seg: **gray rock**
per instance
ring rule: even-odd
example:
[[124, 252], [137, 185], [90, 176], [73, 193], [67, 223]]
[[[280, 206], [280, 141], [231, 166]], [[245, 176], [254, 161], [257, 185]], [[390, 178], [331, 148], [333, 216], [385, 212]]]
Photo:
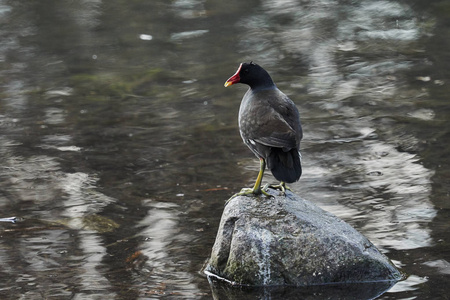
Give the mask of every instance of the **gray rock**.
[[274, 197], [268, 198], [264, 196], [254, 197], [238, 196], [230, 200], [224, 210], [215, 243], [212, 250], [211, 257], [205, 269], [205, 272], [236, 284], [256, 286], [281, 285], [303, 286], [334, 283], [352, 283], [390, 281], [399, 281], [403, 276], [386, 256], [379, 252], [371, 242], [348, 224], [331, 214], [290, 192], [283, 196], [278, 196], [279, 191], [269, 190]]

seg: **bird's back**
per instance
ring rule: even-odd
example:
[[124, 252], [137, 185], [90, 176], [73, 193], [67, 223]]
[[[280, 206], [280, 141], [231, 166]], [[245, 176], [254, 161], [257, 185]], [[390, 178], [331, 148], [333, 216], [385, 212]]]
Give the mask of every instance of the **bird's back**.
[[302, 130], [300, 122], [298, 109], [292, 101], [283, 93], [278, 88], [274, 87], [275, 88], [256, 90], [249, 89], [242, 99], [239, 115], [239, 126], [242, 138], [244, 142], [258, 157], [263, 158], [267, 161], [267, 166], [278, 180], [290, 183], [298, 180], [301, 174], [301, 166], [299, 154], [300, 141], [302, 138]]

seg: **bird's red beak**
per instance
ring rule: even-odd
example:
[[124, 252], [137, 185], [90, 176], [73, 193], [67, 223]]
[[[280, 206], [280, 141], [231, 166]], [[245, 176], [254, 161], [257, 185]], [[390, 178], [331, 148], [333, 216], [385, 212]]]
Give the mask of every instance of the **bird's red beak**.
[[241, 70], [242, 64], [243, 63], [241, 63], [238, 69], [235, 74], [228, 79], [225, 83], [224, 86], [227, 87], [236, 83], [238, 83], [240, 82], [240, 78], [239, 74]]

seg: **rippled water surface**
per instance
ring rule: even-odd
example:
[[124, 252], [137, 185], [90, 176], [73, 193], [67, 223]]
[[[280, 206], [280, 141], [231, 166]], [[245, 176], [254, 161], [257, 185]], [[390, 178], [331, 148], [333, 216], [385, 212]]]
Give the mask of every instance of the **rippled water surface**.
[[[214, 289], [201, 271], [213, 244], [225, 199], [254, 181], [260, 164], [242, 143], [237, 128], [238, 106], [246, 88], [238, 85], [225, 89], [222, 85], [242, 61], [253, 60], [268, 69], [278, 86], [299, 106], [304, 132], [302, 147], [304, 173], [300, 181], [290, 186], [296, 193], [345, 220], [365, 235], [407, 275], [407, 279], [395, 285], [376, 299], [447, 299], [450, 292], [450, 221], [450, 124], [450, 4], [446, 1], [330, 1], [271, 0], [251, 1], [181, 0], [165, 1], [0, 1], [0, 240], [0, 299], [212, 299]], [[343, 299], [359, 299], [368, 286], [328, 288], [254, 291], [234, 290], [235, 298], [289, 299], [297, 297], [319, 299], [339, 295]], [[275, 181], [268, 173], [263, 182]]]

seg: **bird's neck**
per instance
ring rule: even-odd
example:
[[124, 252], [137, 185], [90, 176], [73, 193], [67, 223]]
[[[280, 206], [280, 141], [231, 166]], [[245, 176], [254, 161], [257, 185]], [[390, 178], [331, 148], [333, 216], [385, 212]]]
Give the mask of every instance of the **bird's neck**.
[[249, 84], [250, 88], [253, 90], [251, 91], [256, 91], [268, 89], [273, 89], [277, 87], [269, 75], [268, 75], [262, 80], [258, 80], [258, 82], [254, 84]]

